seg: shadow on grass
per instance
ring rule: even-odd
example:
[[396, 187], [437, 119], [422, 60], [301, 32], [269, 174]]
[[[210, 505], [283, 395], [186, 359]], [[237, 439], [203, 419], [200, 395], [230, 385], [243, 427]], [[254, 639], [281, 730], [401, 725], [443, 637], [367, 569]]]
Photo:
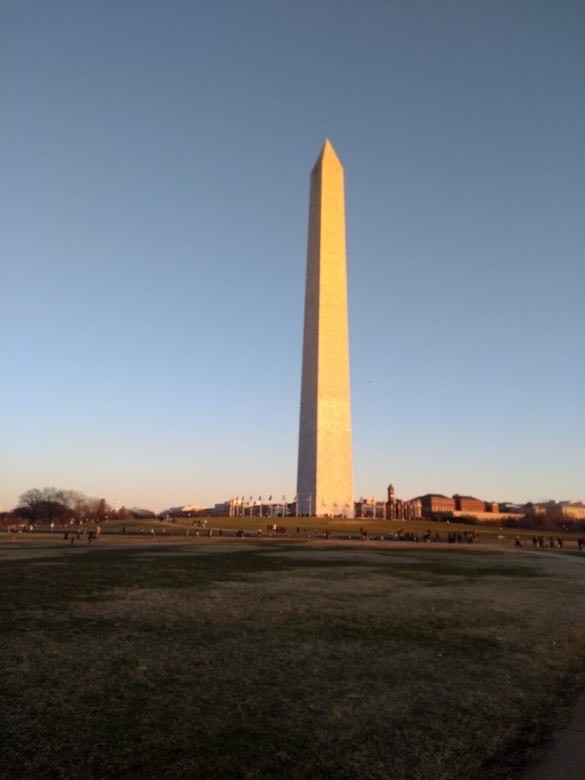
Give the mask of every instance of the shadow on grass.
[[585, 595], [584, 582], [554, 578], [547, 566], [479, 555], [413, 551], [376, 562], [341, 548], [325, 559], [265, 555], [266, 549], [166, 556], [167, 548], [149, 547], [147, 559], [141, 550], [103, 550], [58, 556], [51, 567], [10, 560], [0, 570], [3, 599], [0, 604], [1, 648], [4, 664], [1, 670], [0, 731], [6, 748], [0, 755], [0, 777], [195, 777], [218, 778], [272, 777], [407, 778], [473, 778], [532, 724], [543, 724], [547, 707], [585, 649], [585, 625], [577, 597]]

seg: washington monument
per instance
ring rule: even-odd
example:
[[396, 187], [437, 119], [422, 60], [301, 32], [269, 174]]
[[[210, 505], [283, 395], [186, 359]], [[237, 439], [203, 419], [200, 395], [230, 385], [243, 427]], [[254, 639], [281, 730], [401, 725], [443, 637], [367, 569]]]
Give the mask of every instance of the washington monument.
[[353, 493], [349, 360], [344, 191], [344, 174], [342, 166], [330, 142], [326, 140], [319, 157], [311, 173], [306, 281], [297, 489], [300, 513], [318, 516], [337, 516], [354, 517]]

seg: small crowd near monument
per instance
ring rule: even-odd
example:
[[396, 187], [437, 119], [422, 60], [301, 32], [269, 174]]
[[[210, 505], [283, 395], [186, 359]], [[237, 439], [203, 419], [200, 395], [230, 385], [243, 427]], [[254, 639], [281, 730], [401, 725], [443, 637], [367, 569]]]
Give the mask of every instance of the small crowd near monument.
[[72, 530], [65, 530], [63, 538], [64, 541], [69, 541], [70, 544], [74, 544], [82, 539], [83, 536], [86, 536], [88, 545], [98, 540], [101, 534], [101, 528], [99, 524], [93, 529], [84, 529], [83, 527]]

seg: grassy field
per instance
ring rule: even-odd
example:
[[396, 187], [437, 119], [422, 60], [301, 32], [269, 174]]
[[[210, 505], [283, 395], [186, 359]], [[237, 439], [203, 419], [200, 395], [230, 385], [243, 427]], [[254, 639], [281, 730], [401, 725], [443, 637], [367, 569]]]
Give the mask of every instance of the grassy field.
[[197, 777], [206, 778], [489, 778], [519, 777], [520, 768], [540, 753], [545, 737], [585, 681], [585, 557], [561, 553], [430, 546], [273, 541], [194, 539], [179, 545], [132, 537], [115, 546], [102, 539], [97, 546], [75, 546], [22, 536], [12, 541], [0, 536], [0, 649], [3, 661], [0, 672], [0, 778]]
[[[157, 519], [137, 520], [110, 520], [102, 524], [102, 533], [107, 534], [120, 534], [124, 528], [128, 536], [139, 534], [142, 530], [147, 534], [154, 528], [157, 537], [177, 535], [195, 534], [197, 522], [205, 523], [216, 531], [241, 529], [246, 532], [256, 532], [259, 528], [265, 533], [269, 522], [285, 528], [291, 539], [296, 537], [298, 527], [301, 536], [320, 536], [325, 530], [334, 536], [350, 536], [359, 537], [362, 529], [371, 535], [388, 537], [400, 530], [406, 533], [423, 535], [427, 529], [434, 535], [439, 534], [444, 541], [450, 532], [461, 533], [478, 532], [481, 542], [512, 543], [516, 535], [520, 536], [524, 544], [530, 546], [533, 535], [560, 538], [572, 548], [577, 549], [577, 539], [584, 536], [584, 532], [569, 532], [562, 530], [540, 530], [503, 528], [497, 524], [480, 523], [473, 525], [455, 522], [444, 522], [420, 520], [409, 520], [357, 519], [350, 520], [322, 518], [307, 518], [210, 517], [206, 518], [181, 518], [174, 522], [162, 522]], [[37, 524], [38, 531], [48, 533], [49, 529], [47, 525]], [[87, 528], [94, 528], [91, 522]]]

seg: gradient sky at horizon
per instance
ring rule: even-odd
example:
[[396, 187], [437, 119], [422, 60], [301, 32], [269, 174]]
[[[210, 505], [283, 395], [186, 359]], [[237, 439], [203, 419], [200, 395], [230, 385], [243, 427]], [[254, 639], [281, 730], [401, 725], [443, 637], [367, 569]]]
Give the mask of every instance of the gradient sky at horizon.
[[295, 495], [309, 173], [327, 136], [345, 167], [346, 189], [355, 494], [382, 497], [390, 480], [402, 498], [430, 491], [472, 494], [491, 500], [584, 499], [585, 491], [584, 349], [585, 138], [585, 5], [575, 0], [357, 2], [353, 0], [124, 2], [0, 0], [0, 147], [2, 238], [0, 505], [10, 509], [30, 487], [67, 487], [120, 504], [156, 509], [189, 503], [205, 505], [236, 495]]

